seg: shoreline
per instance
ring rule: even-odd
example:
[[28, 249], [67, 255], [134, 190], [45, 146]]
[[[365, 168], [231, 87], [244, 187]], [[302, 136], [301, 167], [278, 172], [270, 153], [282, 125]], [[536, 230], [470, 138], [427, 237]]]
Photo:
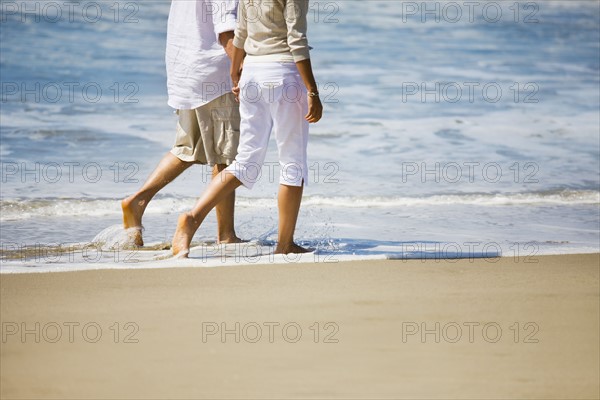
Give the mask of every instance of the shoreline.
[[0, 392], [3, 398], [430, 398], [597, 398], [599, 394], [600, 253], [583, 255], [537, 256], [537, 263], [525, 263], [523, 258], [503, 257], [493, 263], [480, 260], [384, 260], [294, 265], [247, 265], [228, 268], [181, 268], [78, 271], [70, 274], [4, 274], [0, 276], [0, 307], [4, 339], [0, 348]]
[[[11, 275], [45, 274], [102, 271], [133, 271], [202, 269], [207, 268], [212, 269], [222, 267], [250, 267], [308, 265], [312, 264], [326, 266], [341, 263], [362, 263], [374, 261], [388, 261], [404, 263], [410, 262], [431, 263], [435, 264], [444, 263], [452, 264], [459, 262], [467, 262], [471, 264], [479, 262], [494, 264], [502, 260], [515, 259], [522, 259], [524, 264], [537, 264], [540, 257], [574, 257], [594, 255], [600, 255], [598, 251], [589, 248], [589, 252], [559, 253], [543, 253], [519, 257], [515, 255], [488, 256], [480, 255], [465, 257], [443, 257], [437, 254], [433, 254], [422, 257], [411, 257], [380, 255], [349, 255], [321, 254], [305, 253], [296, 258], [296, 255], [279, 255], [269, 254], [257, 258], [253, 256], [249, 257], [252, 261], [239, 261], [239, 257], [219, 258], [198, 257], [178, 259], [170, 255], [160, 256], [153, 260], [128, 260], [127, 250], [110, 251], [114, 256], [122, 258], [121, 262], [102, 262], [92, 261], [88, 262], [50, 263], [43, 263], [37, 266], [35, 261], [31, 259], [1, 261], [0, 266], [0, 276]], [[69, 268], [60, 269], [65, 266]]]
[[318, 246], [315, 251], [303, 254], [273, 255], [274, 245], [256, 241], [235, 244], [197, 243], [191, 247], [190, 258], [178, 259], [173, 257], [168, 243], [152, 243], [140, 249], [113, 249], [100, 243], [78, 243], [48, 247], [41, 246], [14, 248], [5, 248], [1, 254], [3, 258], [0, 262], [0, 275], [16, 274], [70, 272], [108, 270], [129, 270], [232, 267], [237, 266], [331, 264], [342, 262], [364, 262], [377, 260], [431, 262], [437, 263], [444, 261], [451, 263], [461, 260], [472, 263], [481, 261], [495, 263], [502, 258], [514, 259], [523, 258], [525, 263], [537, 263], [539, 257], [558, 256], [576, 256], [594, 254], [600, 254], [599, 249], [590, 247], [552, 248], [549, 243], [517, 243], [517, 247], [491, 242], [482, 247], [480, 243], [430, 242], [386, 242], [376, 243], [356, 250], [339, 248], [335, 243], [322, 247]]

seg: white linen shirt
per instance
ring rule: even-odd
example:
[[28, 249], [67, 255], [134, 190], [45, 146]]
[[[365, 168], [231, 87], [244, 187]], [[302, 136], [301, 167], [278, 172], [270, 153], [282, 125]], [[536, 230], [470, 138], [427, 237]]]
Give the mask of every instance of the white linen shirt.
[[176, 109], [195, 109], [231, 91], [230, 70], [230, 62], [223, 48], [218, 39], [220, 33], [236, 30], [237, 0], [172, 0], [168, 23], [166, 51], [167, 86], [168, 90], [168, 105]]

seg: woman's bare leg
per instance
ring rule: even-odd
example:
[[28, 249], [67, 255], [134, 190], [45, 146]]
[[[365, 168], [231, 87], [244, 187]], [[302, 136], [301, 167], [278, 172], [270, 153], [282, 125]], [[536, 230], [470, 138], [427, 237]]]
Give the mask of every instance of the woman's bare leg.
[[[215, 206], [218, 226], [218, 230], [217, 237], [218, 243], [238, 243], [243, 242], [236, 234], [234, 224], [235, 195], [235, 191], [233, 191]], [[217, 178], [218, 174], [224, 170], [227, 166], [223, 164], [217, 164], [213, 169], [212, 179]]]
[[172, 243], [172, 251], [174, 256], [187, 257], [191, 241], [195, 233], [205, 218], [211, 210], [233, 192], [242, 183], [234, 176], [226, 171], [222, 171], [212, 180], [192, 210], [179, 216], [177, 227]]
[[294, 244], [294, 235], [302, 197], [303, 187], [291, 186], [280, 184], [278, 198], [279, 220], [278, 243], [274, 254], [304, 253], [310, 251], [300, 246]]

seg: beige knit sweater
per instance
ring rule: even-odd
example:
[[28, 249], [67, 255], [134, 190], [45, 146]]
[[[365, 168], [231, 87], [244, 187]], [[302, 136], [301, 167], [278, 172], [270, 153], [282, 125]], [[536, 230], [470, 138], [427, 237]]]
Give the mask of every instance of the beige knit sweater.
[[267, 56], [280, 55], [285, 58], [291, 54], [294, 62], [310, 58], [307, 37], [307, 22], [308, 0], [239, 0], [238, 20], [233, 43], [235, 47], [245, 50], [246, 54], [250, 56]]

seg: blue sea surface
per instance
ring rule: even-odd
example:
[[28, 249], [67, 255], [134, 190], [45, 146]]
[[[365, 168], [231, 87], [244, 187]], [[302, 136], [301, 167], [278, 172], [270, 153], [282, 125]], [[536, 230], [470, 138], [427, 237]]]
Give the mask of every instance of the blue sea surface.
[[[325, 107], [324, 119], [312, 127], [309, 148], [309, 179], [295, 237], [304, 244], [318, 248], [317, 253], [357, 257], [417, 258], [600, 252], [600, 2], [590, 1], [498, 2], [475, 6], [463, 3], [423, 2], [337, 0], [330, 2], [311, 2], [308, 18], [312, 63]], [[13, 259], [15, 249], [36, 247], [52, 248], [67, 243], [88, 243], [104, 230], [120, 223], [120, 199], [136, 191], [174, 142], [176, 116], [167, 105], [164, 54], [170, 1], [118, 2], [101, 1], [21, 3], [2, 0], [0, 11], [0, 120], [2, 270], [19, 271], [25, 261]], [[253, 190], [237, 190], [236, 224], [240, 235], [268, 247], [276, 239], [278, 170], [275, 143], [271, 144], [262, 176]], [[179, 212], [190, 209], [210, 178], [209, 168], [198, 166], [187, 171], [152, 201], [144, 218], [146, 243], [170, 242]], [[216, 221], [211, 214], [194, 239], [206, 243], [215, 239]], [[52, 264], [41, 258], [31, 265]]]

